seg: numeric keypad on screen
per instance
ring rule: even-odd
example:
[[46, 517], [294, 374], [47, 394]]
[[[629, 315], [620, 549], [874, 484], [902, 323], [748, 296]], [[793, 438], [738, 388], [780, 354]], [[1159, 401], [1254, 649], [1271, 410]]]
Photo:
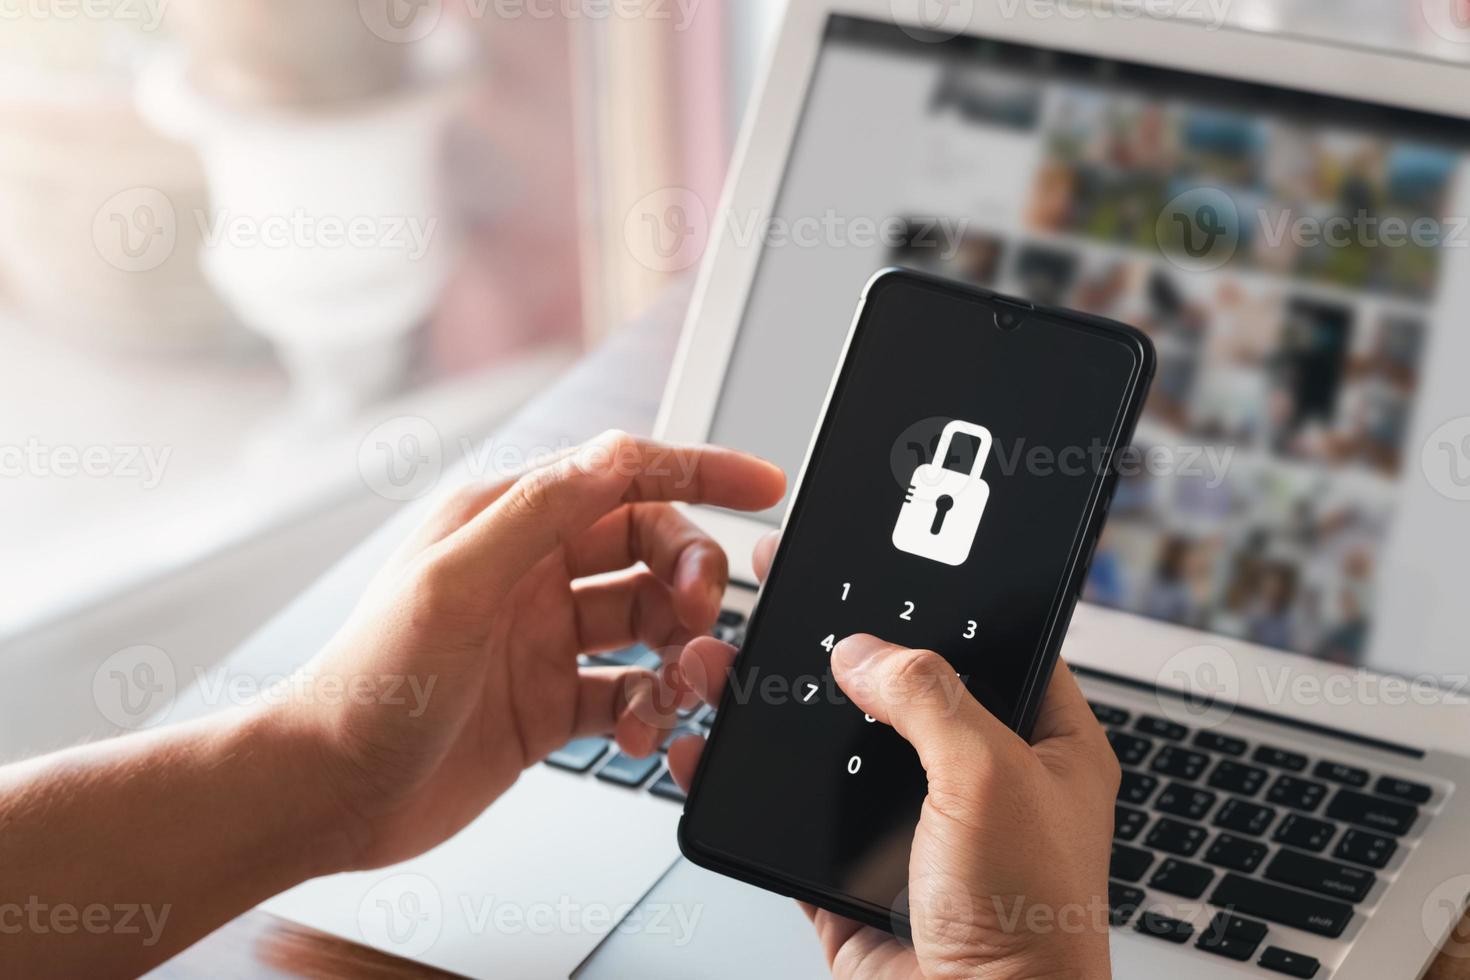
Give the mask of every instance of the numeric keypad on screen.
[[[946, 608], [946, 603], [920, 595], [886, 594], [858, 580], [843, 580], [830, 586], [833, 601], [811, 611], [820, 620], [814, 623], [810, 636], [823, 655], [830, 658], [837, 645], [847, 636], [864, 632], [901, 645], [952, 651], [959, 647], [977, 650], [983, 638], [983, 625], [973, 610]], [[797, 685], [796, 704], [814, 710], [831, 712], [831, 725], [853, 725], [860, 743], [863, 731], [873, 733], [870, 737], [898, 737], [892, 732], [880, 736], [876, 718], [847, 701], [833, 682], [825, 692], [820, 684], [803, 681]], [[843, 754], [832, 762], [854, 778], [862, 778], [875, 772], [863, 752]]]

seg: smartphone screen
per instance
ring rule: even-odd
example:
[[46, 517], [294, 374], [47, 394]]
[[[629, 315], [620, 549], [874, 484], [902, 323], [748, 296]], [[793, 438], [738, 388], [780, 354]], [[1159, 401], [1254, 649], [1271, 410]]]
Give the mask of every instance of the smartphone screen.
[[681, 844], [695, 861], [880, 924], [906, 887], [910, 845], [926, 787], [915, 751], [893, 730], [870, 719], [839, 690], [828, 671], [831, 647], [842, 638], [862, 631], [905, 646], [932, 649], [948, 659], [978, 699], [1013, 728], [1025, 730], [1058, 649], [1111, 489], [1115, 453], [1130, 435], [1153, 363], [1149, 343], [1133, 330], [1057, 311], [1037, 310], [918, 275], [892, 271], [871, 282], [791, 509], [780, 549], [759, 600], [681, 826]]

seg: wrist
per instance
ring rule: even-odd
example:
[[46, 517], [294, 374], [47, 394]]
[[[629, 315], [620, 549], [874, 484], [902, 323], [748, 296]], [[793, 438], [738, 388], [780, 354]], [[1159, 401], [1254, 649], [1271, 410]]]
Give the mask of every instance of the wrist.
[[331, 776], [328, 753], [315, 727], [288, 705], [240, 714], [230, 725], [231, 759], [254, 770], [259, 777], [261, 815], [274, 829], [273, 837], [298, 881], [352, 869], [363, 848], [361, 822], [344, 804]]

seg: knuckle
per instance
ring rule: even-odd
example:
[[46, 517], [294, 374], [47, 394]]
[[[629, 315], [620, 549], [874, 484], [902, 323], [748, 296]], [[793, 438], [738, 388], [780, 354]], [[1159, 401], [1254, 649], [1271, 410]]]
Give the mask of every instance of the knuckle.
[[506, 496], [505, 507], [507, 514], [513, 517], [528, 517], [537, 515], [554, 506], [556, 497], [565, 481], [562, 466], [548, 467], [525, 474], [518, 479]]
[[931, 768], [928, 774], [927, 803], [932, 809], [962, 825], [977, 826], [981, 823], [989, 801], [994, 798], [995, 779], [979, 767], [951, 760], [946, 760]]
[[461, 525], [472, 519], [483, 509], [486, 491], [486, 487], [478, 483], [471, 482], [457, 487], [445, 496], [437, 507], [436, 520]]
[[935, 652], [927, 650], [901, 650], [897, 655], [889, 676], [890, 689], [889, 694], [892, 700], [909, 703], [924, 704], [944, 694], [946, 680], [955, 673], [948, 663]]
[[430, 557], [411, 568], [408, 575], [407, 590], [410, 624], [416, 630], [431, 630], [442, 627], [446, 620], [463, 615], [461, 591], [454, 577], [441, 562]]
[[1112, 751], [1109, 750], [1103, 753], [1099, 753], [1095, 761], [1094, 769], [1098, 774], [1104, 793], [1109, 801], [1115, 800], [1121, 787], [1122, 771], [1120, 763]]

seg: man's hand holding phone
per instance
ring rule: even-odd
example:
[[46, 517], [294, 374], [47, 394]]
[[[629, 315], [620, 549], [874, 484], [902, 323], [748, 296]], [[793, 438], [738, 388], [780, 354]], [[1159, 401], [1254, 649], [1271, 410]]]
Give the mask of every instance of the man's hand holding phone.
[[[858, 707], [903, 736], [919, 754], [929, 784], [911, 854], [908, 899], [913, 941], [911, 948], [889, 934], [823, 910], [806, 907], [836, 977], [938, 976], [1091, 978], [1109, 976], [1107, 882], [1113, 811], [1120, 778], [1118, 763], [1071, 673], [1064, 668], [1054, 673], [1029, 745], [976, 701], [947, 662], [936, 654], [893, 646], [861, 634], [839, 642], [831, 658], [834, 680]], [[718, 705], [737, 651], [729, 645], [705, 636], [689, 643], [678, 664], [686, 684], [705, 701]], [[705, 744], [701, 737], [676, 741], [668, 756], [676, 778], [688, 789]], [[770, 535], [756, 548], [755, 567], [764, 579], [776, 551], [777, 535]]]

